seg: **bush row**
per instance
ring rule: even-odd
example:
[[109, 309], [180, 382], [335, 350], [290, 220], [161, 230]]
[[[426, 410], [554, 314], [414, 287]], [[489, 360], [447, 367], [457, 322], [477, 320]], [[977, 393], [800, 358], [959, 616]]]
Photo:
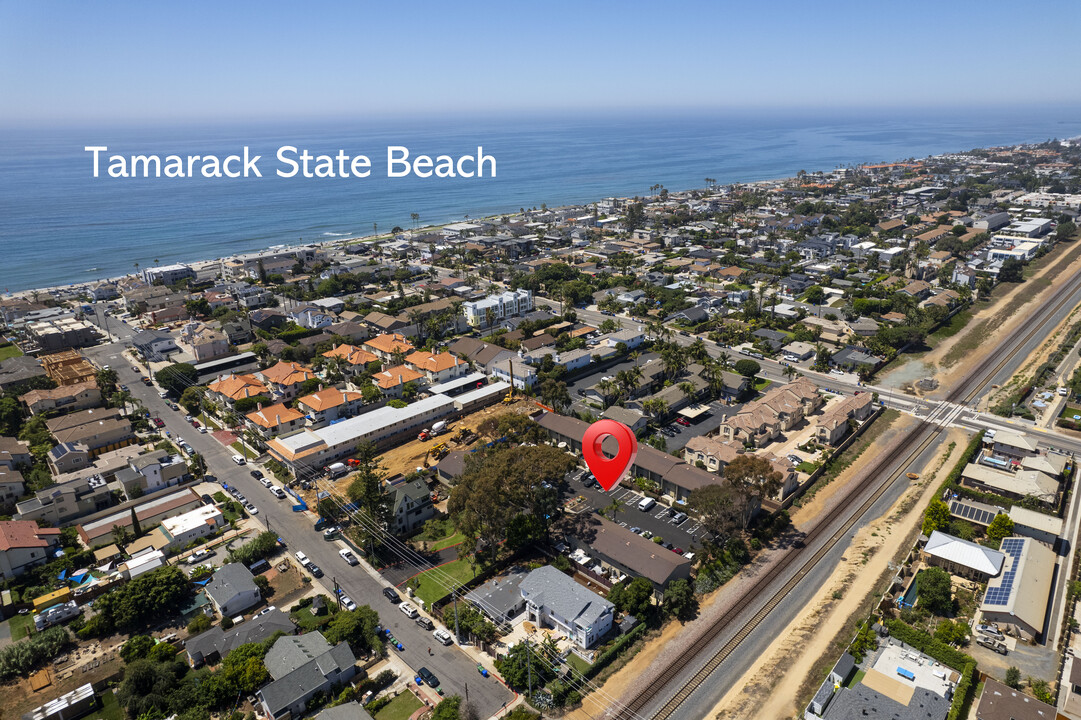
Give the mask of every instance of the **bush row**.
[[976, 662], [970, 662], [965, 665], [960, 682], [955, 690], [953, 700], [949, 711], [946, 720], [960, 720], [968, 716], [969, 707], [975, 687], [974, 683], [976, 667]]
[[585, 679], [591, 679], [596, 676], [599, 672], [609, 665], [628, 647], [645, 633], [647, 628], [645, 622], [640, 622], [637, 626], [613, 643], [611, 647], [599, 656], [592, 665], [584, 674]]
[[888, 619], [886, 624], [894, 638], [900, 640], [944, 664], [961, 671], [970, 663], [975, 665], [975, 660], [970, 656], [933, 637], [925, 632], [916, 629], [897, 619]]

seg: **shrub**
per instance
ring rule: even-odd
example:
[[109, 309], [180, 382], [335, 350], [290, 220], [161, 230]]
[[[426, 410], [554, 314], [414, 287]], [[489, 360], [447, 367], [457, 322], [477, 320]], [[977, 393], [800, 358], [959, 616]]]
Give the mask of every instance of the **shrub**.
[[969, 663], [976, 663], [972, 657], [940, 641], [936, 640], [926, 633], [911, 627], [899, 620], [892, 619], [885, 622], [892, 636], [908, 644], [931, 657], [955, 669], [962, 669]]
[[42, 663], [55, 657], [72, 640], [68, 631], [65, 627], [52, 627], [31, 636], [31, 637], [9, 645], [0, 651], [0, 679], [6, 679], [29, 672]]

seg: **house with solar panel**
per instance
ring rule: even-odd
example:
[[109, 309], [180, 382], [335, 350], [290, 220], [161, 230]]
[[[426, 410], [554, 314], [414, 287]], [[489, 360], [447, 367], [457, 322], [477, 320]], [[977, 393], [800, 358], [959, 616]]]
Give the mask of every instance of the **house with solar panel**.
[[1001, 628], [1010, 628], [1023, 638], [1039, 641], [1043, 639], [1048, 601], [1051, 590], [1056, 558], [1054, 551], [1046, 545], [1031, 538], [1011, 537], [1003, 540], [1000, 547], [1004, 560], [1001, 574], [989, 580], [980, 610], [984, 623], [998, 623]]

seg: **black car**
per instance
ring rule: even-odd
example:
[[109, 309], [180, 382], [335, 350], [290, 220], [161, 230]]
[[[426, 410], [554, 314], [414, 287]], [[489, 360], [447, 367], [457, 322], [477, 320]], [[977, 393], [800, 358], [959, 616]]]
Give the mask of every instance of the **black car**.
[[394, 603], [400, 602], [401, 600], [400, 596], [396, 590], [390, 587], [385, 587], [382, 592], [387, 599]]
[[430, 619], [426, 617], [420, 616], [415, 621], [417, 625], [426, 630], [434, 630], [434, 623]]
[[252, 477], [258, 480], [263, 478], [263, 474], [261, 471], [257, 470], [252, 470], [250, 473], [251, 477]]
[[430, 687], [434, 688], [438, 687], [439, 683], [438, 678], [425, 667], [423, 667], [418, 670], [418, 674]]
[[318, 566], [313, 563], [309, 563], [308, 568], [313, 577], [318, 578], [323, 577], [323, 572]]

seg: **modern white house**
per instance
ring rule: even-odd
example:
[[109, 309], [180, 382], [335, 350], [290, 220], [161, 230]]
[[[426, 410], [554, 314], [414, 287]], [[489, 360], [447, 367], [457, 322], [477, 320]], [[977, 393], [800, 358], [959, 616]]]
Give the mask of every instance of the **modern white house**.
[[532, 291], [524, 288], [486, 297], [478, 301], [464, 303], [462, 307], [467, 322], [471, 327], [490, 326], [506, 318], [530, 312], [534, 309], [534, 302]]
[[163, 520], [161, 526], [169, 541], [169, 548], [174, 551], [181, 549], [193, 541], [213, 534], [223, 528], [225, 524], [224, 518], [220, 510], [215, 505], [205, 505], [181, 515]]
[[539, 626], [553, 627], [564, 633], [583, 649], [591, 647], [609, 631], [613, 623], [614, 609], [613, 604], [579, 584], [558, 569], [550, 566], [543, 566], [532, 571], [520, 582], [519, 589], [525, 602], [526, 613], [525, 618]]

